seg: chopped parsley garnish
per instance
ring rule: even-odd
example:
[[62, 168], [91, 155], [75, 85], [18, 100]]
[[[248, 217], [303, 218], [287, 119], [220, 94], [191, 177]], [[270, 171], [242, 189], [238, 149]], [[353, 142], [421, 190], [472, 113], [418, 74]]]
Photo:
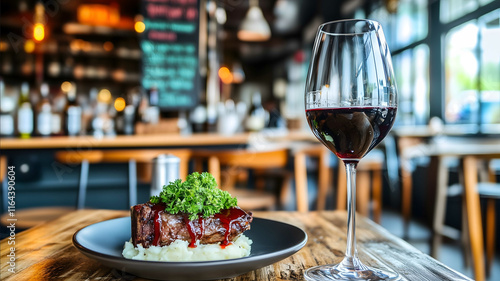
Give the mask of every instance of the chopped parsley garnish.
[[229, 193], [218, 188], [215, 178], [209, 173], [206, 172], [200, 173], [195, 172], [187, 176], [184, 182], [178, 179], [164, 186], [159, 196], [151, 196], [150, 202], [155, 204], [161, 202], [166, 204], [166, 211], [172, 214], [187, 213], [190, 220], [197, 219], [199, 214], [206, 218], [219, 212], [223, 209], [228, 209], [237, 206], [237, 199], [231, 196]]

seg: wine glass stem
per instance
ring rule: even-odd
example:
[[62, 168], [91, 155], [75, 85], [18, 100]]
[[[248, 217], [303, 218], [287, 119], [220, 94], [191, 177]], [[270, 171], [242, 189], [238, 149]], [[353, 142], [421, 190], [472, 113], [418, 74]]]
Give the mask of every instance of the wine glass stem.
[[347, 246], [345, 254], [349, 260], [357, 259], [357, 257], [355, 227], [356, 198], [356, 170], [357, 162], [351, 163], [345, 163], [346, 170], [347, 188], [347, 209], [348, 215], [347, 226], [348, 230], [347, 235]]

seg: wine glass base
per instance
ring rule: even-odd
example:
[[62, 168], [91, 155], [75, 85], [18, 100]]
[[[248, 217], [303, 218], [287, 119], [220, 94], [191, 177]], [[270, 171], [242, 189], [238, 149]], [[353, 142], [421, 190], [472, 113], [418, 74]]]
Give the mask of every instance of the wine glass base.
[[397, 273], [390, 271], [373, 268], [363, 265], [359, 268], [347, 268], [340, 264], [333, 264], [327, 265], [318, 266], [307, 269], [304, 273], [305, 280], [312, 281], [344, 280], [357, 281], [365, 280], [376, 281], [380, 280], [393, 281], [401, 280], [401, 277]]

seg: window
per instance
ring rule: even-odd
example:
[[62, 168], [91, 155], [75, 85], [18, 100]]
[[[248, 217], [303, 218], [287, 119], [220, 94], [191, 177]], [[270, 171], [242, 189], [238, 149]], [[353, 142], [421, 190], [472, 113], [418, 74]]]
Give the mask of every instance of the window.
[[445, 39], [445, 119], [446, 123], [460, 123], [464, 124], [477, 123], [478, 109], [478, 88], [477, 77], [479, 64], [475, 53], [477, 44], [478, 32], [478, 28], [475, 21], [471, 21], [454, 28], [449, 31]]
[[426, 124], [429, 118], [429, 109], [428, 105], [429, 93], [429, 50], [427, 45], [422, 42], [428, 36], [428, 23], [427, 0], [400, 0], [397, 11], [394, 15], [389, 14], [384, 6], [380, 6], [376, 8], [371, 12], [369, 17], [378, 21], [382, 24], [389, 46], [392, 52], [394, 68], [398, 86], [399, 98], [398, 114], [397, 125]]
[[386, 37], [389, 47], [393, 50], [404, 47], [410, 44], [423, 39], [427, 36], [428, 31], [427, 24], [428, 20], [427, 13], [427, 0], [401, 0], [398, 5], [398, 9], [396, 14], [392, 15], [388, 12], [385, 6], [379, 6], [370, 13], [369, 18], [376, 20], [383, 26]]
[[[430, 118], [436, 116], [444, 120], [448, 124], [466, 124], [485, 133], [500, 131], [500, 55], [498, 48], [500, 44], [500, 0], [443, 0], [439, 1], [419, 0], [399, 0], [396, 14], [392, 14], [379, 2], [373, 4], [367, 13], [369, 18], [379, 21], [384, 28], [393, 59], [395, 73], [398, 85], [399, 95], [398, 125], [412, 125], [427, 124]], [[429, 75], [432, 66], [433, 76]], [[428, 26], [429, 22], [433, 24], [432, 28]]]
[[478, 2], [475, 0], [441, 0], [440, 5], [440, 18], [441, 22], [446, 23], [456, 19], [469, 13], [477, 9], [478, 7]]
[[476, 20], [469, 21], [449, 30], [445, 37], [445, 122], [452, 124], [472, 124], [481, 126], [482, 131], [488, 131], [495, 124], [500, 124], [500, 54], [497, 49], [500, 44], [500, 8], [480, 17]]
[[429, 50], [427, 44], [421, 44], [414, 48], [409, 49], [394, 57], [393, 60], [399, 95], [398, 118], [398, 125], [426, 124], [428, 122], [429, 114], [428, 99], [429, 101]]
[[484, 5], [494, 1], [495, 0], [479, 0], [480, 5]]
[[481, 68], [479, 73], [480, 79], [479, 89], [480, 93], [479, 106], [481, 114], [479, 117], [481, 126], [483, 124], [483, 131], [489, 131], [489, 128], [494, 128], [494, 124], [500, 125], [500, 53], [498, 49], [500, 45], [500, 9], [483, 16], [479, 19], [480, 36], [479, 43], [480, 56], [479, 60]]
[[393, 46], [397, 48], [404, 47], [419, 40], [424, 39], [428, 33], [427, 0], [404, 0], [399, 2], [395, 25], [391, 28], [397, 32], [392, 32], [398, 37], [394, 38]]

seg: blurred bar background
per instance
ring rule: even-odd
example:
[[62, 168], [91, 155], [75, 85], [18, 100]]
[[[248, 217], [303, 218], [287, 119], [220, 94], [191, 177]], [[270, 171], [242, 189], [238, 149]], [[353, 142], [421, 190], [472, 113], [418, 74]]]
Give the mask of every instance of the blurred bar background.
[[[134, 196], [138, 203], [149, 199], [152, 159], [161, 152], [178, 154], [185, 163], [183, 173], [204, 170], [219, 173], [219, 183], [243, 185], [251, 190], [260, 189], [277, 197], [269, 208], [287, 210], [338, 209], [339, 188], [342, 184], [337, 160], [319, 148], [305, 121], [303, 95], [305, 79], [316, 28], [324, 22], [348, 18], [367, 18], [379, 21], [383, 26], [392, 55], [399, 93], [398, 117], [391, 134], [367, 161], [368, 184], [376, 181], [375, 173], [382, 172], [380, 198], [365, 209], [380, 223], [380, 208], [384, 209], [382, 224], [418, 244], [421, 229], [432, 233], [436, 215], [434, 192], [440, 183], [432, 182], [436, 173], [446, 174], [445, 186], [462, 184], [462, 155], [432, 154], [429, 145], [461, 143], [461, 150], [478, 145], [500, 146], [500, 1], [488, 0], [259, 0], [137, 0], [125, 1], [103, 0], [1, 1], [0, 20], [0, 140], [3, 186], [1, 206], [4, 213], [8, 208], [6, 167], [15, 167], [16, 210], [45, 208], [33, 224], [77, 206], [78, 195], [85, 185], [85, 208], [128, 209]], [[445, 197], [444, 217], [446, 224], [460, 230], [462, 225], [462, 196]], [[480, 171], [490, 173], [490, 181], [498, 182], [500, 167], [499, 159], [492, 159]], [[235, 163], [225, 152], [234, 155], [249, 150], [255, 163]], [[287, 157], [264, 155], [257, 152], [285, 149]], [[491, 278], [499, 278], [498, 265]], [[459, 238], [460, 234], [454, 232], [447, 236]], [[459, 270], [471, 270], [460, 263]], [[137, 182], [134, 195], [131, 182]], [[497, 226], [498, 214], [492, 223]]]

